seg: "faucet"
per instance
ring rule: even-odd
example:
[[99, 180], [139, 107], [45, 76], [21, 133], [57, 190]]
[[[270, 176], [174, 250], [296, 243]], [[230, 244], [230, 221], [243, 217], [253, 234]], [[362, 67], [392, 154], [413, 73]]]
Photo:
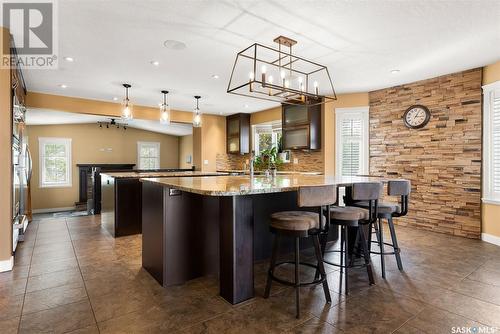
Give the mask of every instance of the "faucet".
[[254, 152], [252, 149], [250, 157], [250, 177], [253, 178], [254, 174], [254, 161], [255, 159]]

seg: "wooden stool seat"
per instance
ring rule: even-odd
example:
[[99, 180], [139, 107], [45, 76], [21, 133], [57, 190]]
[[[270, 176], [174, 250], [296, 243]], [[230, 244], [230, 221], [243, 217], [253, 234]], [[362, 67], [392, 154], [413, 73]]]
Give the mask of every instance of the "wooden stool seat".
[[[291, 231], [306, 231], [319, 228], [319, 217], [318, 213], [311, 212], [305, 211], [285, 211], [283, 212], [276, 212], [271, 215], [271, 221], [270, 226], [275, 229]], [[326, 217], [322, 216], [323, 223], [325, 222], [325, 218]]]

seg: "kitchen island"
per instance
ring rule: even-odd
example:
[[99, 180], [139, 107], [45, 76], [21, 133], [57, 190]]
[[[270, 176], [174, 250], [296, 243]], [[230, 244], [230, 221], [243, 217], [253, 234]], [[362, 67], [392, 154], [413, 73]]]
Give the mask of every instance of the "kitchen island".
[[[335, 185], [339, 187], [349, 186], [355, 183], [373, 181], [373, 177], [338, 177], [315, 175], [279, 175], [274, 178], [267, 178], [263, 176], [236, 176], [152, 178], [142, 179], [143, 267], [163, 286], [175, 285], [200, 276], [210, 274], [218, 275], [219, 279], [220, 295], [232, 304], [240, 303], [254, 296], [254, 278], [253, 265], [255, 260], [268, 258], [271, 252], [271, 236], [268, 225], [270, 213], [286, 210], [299, 210], [296, 205], [298, 188], [305, 186]], [[336, 237], [336, 229], [331, 229], [330, 239]], [[283, 240], [283, 250], [287, 249], [287, 243]]]
[[141, 198], [142, 190], [139, 179], [152, 177], [156, 178], [171, 177], [191, 177], [228, 175], [224, 173], [192, 171], [131, 171], [111, 172], [101, 173], [100, 177], [101, 185], [101, 220], [104, 227], [113, 237], [117, 237], [141, 233], [142, 227], [142, 202]]

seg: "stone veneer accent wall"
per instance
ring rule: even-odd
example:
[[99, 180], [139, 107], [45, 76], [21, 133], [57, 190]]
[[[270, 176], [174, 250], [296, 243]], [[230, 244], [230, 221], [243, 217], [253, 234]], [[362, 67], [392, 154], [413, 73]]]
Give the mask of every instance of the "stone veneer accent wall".
[[[481, 69], [474, 69], [400, 86], [370, 92], [370, 173], [376, 175], [405, 178], [411, 180], [412, 186], [409, 216], [394, 220], [398, 223], [443, 233], [479, 239], [481, 231], [481, 209], [480, 205], [481, 189], [481, 114], [482, 110], [481, 93]], [[406, 128], [402, 119], [403, 114], [407, 108], [415, 103], [427, 106], [431, 113], [431, 120], [425, 128], [416, 130]]]
[[[324, 172], [324, 161], [322, 151], [291, 151], [291, 162], [284, 164], [279, 169], [285, 171], [314, 172]], [[217, 170], [241, 170], [245, 161], [251, 159], [249, 154], [240, 155], [234, 154], [218, 154], [216, 161]], [[298, 158], [298, 164], [293, 164], [293, 159]]]

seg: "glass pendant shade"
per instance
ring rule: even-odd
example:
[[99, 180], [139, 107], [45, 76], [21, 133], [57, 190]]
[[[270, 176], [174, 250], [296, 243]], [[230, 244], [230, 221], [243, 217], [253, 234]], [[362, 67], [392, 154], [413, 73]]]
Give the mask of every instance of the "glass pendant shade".
[[195, 110], [193, 117], [193, 127], [195, 127], [197, 128], [202, 126], [202, 119], [201, 112], [199, 110]]
[[194, 110], [193, 117], [193, 127], [197, 128], [202, 126], [202, 117], [201, 112], [199, 108], [199, 99], [202, 97], [198, 96], [195, 96], [196, 102], [196, 106]]
[[133, 118], [133, 106], [128, 99], [124, 99], [122, 103], [122, 119], [127, 120], [129, 120]]
[[127, 120], [129, 120], [133, 118], [133, 105], [130, 101], [128, 92], [131, 85], [129, 84], [123, 84], [124, 89], [125, 87], [126, 93], [124, 100], [123, 98], [122, 107], [122, 119]]
[[161, 105], [160, 106], [160, 123], [165, 125], [169, 125], [171, 121], [171, 110], [167, 98], [168, 91], [161, 91], [163, 95], [163, 101]]

